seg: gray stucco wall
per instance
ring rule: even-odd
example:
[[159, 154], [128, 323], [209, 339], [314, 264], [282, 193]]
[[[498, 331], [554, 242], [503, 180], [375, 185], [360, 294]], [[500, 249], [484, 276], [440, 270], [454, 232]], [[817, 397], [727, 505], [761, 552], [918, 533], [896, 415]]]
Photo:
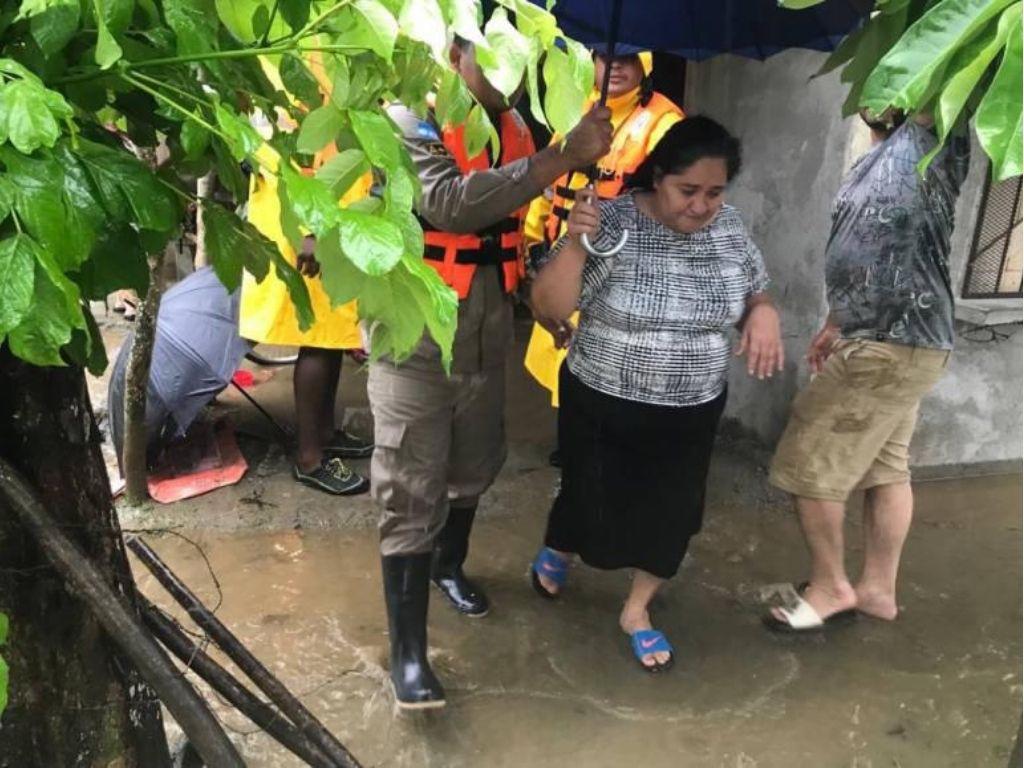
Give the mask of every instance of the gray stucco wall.
[[[771, 446], [784, 427], [790, 402], [809, 374], [803, 358], [809, 338], [817, 331], [825, 315], [823, 253], [829, 230], [831, 202], [845, 170], [868, 146], [868, 134], [858, 119], [841, 120], [840, 111], [847, 90], [835, 74], [809, 81], [824, 59], [824, 54], [790, 50], [761, 63], [727, 55], [689, 66], [686, 110], [715, 117], [737, 134], [743, 143], [744, 169], [729, 191], [729, 201], [739, 209], [766, 258], [774, 281], [773, 292], [782, 309], [788, 359], [785, 372], [769, 382], [752, 381], [738, 363], [731, 374], [727, 419]], [[1011, 337], [997, 344], [961, 341], [944, 380], [922, 405], [921, 422], [912, 448], [915, 465], [926, 466], [1000, 461], [1021, 458], [1021, 334], [1019, 325], [999, 328]], [[958, 209], [958, 231], [954, 243], [953, 271], [959, 287], [985, 166], [975, 152], [974, 167]]]

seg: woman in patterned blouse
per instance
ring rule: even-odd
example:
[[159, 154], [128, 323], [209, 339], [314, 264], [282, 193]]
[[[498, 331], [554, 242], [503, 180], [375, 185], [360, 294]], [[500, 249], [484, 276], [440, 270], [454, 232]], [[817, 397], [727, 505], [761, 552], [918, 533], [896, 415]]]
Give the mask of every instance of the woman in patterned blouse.
[[[746, 354], [748, 373], [764, 380], [783, 367], [783, 353], [778, 314], [767, 294], [768, 278], [760, 251], [750, 239], [736, 210], [724, 203], [725, 189], [740, 167], [740, 143], [720, 125], [707, 117], [692, 117], [672, 127], [627, 184], [630, 193], [596, 207], [593, 196], [580, 192], [568, 221], [568, 234], [557, 242], [531, 289], [535, 314], [551, 321], [565, 320], [578, 306], [581, 315], [560, 380], [559, 437], [564, 459], [561, 488], [550, 512], [545, 544], [530, 571], [535, 589], [544, 597], [556, 597], [565, 583], [569, 558], [575, 554], [594, 568], [634, 568], [632, 585], [619, 619], [642, 666], [653, 673], [668, 668], [673, 660], [671, 644], [650, 622], [647, 606], [662, 584], [677, 573], [691, 537], [701, 528], [706, 477], [716, 429], [725, 403], [732, 328], [741, 329], [736, 355]], [[620, 253], [604, 258], [588, 255], [578, 240], [585, 233], [602, 252], [616, 242], [624, 229], [630, 237]]]

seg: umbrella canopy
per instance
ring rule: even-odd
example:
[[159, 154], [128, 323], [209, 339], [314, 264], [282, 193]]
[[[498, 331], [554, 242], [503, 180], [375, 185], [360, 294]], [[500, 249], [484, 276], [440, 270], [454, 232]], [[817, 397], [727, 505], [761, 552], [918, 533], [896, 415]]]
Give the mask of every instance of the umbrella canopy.
[[[805, 48], [825, 51], [833, 49], [844, 36], [854, 29], [867, 17], [874, 5], [874, 0], [831, 0], [803, 10], [788, 10], [778, 6], [777, 0], [624, 0], [621, 4], [621, 17], [615, 36], [616, 50], [625, 53], [648, 49], [669, 52], [691, 60], [702, 60], [724, 52], [761, 59], [789, 48]], [[567, 35], [587, 45], [605, 46], [609, 38], [615, 0], [558, 0], [552, 10]], [[545, 0], [532, 0], [540, 6]]]
[[[157, 322], [154, 346], [147, 391], [146, 424], [148, 442], [183, 434], [205, 405], [218, 393], [225, 388], [251, 344], [238, 335], [238, 321], [240, 291], [228, 292], [210, 267], [203, 267], [174, 286], [162, 296]], [[112, 373], [108, 390], [108, 415], [112, 437], [119, 460], [122, 456], [125, 376], [134, 334], [126, 340], [118, 354]]]

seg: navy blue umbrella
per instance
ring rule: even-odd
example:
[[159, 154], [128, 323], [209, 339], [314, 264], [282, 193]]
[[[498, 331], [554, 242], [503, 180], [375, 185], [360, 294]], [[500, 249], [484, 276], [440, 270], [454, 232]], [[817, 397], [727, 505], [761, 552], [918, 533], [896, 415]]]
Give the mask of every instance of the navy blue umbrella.
[[[776, 0], [558, 0], [552, 10], [567, 35], [587, 45], [607, 47], [613, 42], [616, 52], [629, 53], [645, 50], [669, 52], [691, 60], [702, 60], [721, 53], [731, 53], [757, 59], [763, 59], [788, 48], [804, 48], [826, 51], [834, 49], [841, 39], [865, 20], [874, 5], [874, 0], [830, 0], [803, 10], [790, 10], [780, 7]], [[540, 6], [545, 0], [532, 0]]]
[[[775, 0], [609, 0], [557, 0], [552, 10], [565, 34], [582, 43], [612, 55], [648, 50], [668, 52], [697, 61], [725, 52], [760, 59], [789, 48], [831, 50], [867, 17], [874, 5], [874, 0], [830, 0], [798, 11], [781, 8]], [[619, 241], [606, 252], [594, 249], [585, 234], [581, 239], [582, 246], [594, 256], [610, 256], [619, 252], [629, 237], [624, 230]], [[600, 94], [600, 104], [605, 104], [612, 67], [606, 67]], [[591, 185], [597, 170], [594, 166], [588, 173]], [[546, 0], [532, 0], [535, 4], [546, 5]]]

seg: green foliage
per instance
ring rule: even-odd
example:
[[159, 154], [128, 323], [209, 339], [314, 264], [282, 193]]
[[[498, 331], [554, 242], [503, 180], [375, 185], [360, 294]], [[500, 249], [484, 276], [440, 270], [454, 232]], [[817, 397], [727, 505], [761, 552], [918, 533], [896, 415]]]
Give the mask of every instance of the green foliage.
[[[889, 108], [934, 115], [940, 145], [921, 164], [922, 173], [954, 130], [973, 116], [977, 138], [992, 163], [994, 178], [1001, 179], [1022, 174], [1021, 141], [1022, 90], [1021, 69], [1021, 2], [1013, 0], [876, 0], [876, 11], [864, 26], [850, 34], [827, 60], [819, 75], [843, 65], [841, 80], [851, 86], [843, 111], [848, 116], [863, 107], [877, 114]], [[793, 8], [815, 5], [821, 0], [783, 0], [783, 5]]]
[[[502, 0], [488, 20], [475, 0], [20, 0], [0, 25], [0, 339], [17, 355], [37, 365], [104, 365], [103, 349], [85, 303], [122, 287], [147, 290], [147, 255], [160, 249], [178, 230], [188, 202], [202, 206], [206, 224], [205, 244], [216, 273], [230, 290], [240, 286], [244, 270], [260, 281], [272, 272], [286, 284], [303, 329], [314, 321], [307, 283], [270, 240], [228, 206], [193, 198], [195, 177], [212, 169], [240, 206], [251, 189], [276, 178], [281, 230], [297, 249], [305, 233], [316, 234], [322, 284], [334, 305], [358, 298], [361, 316], [373, 327], [374, 354], [404, 358], [427, 331], [439, 345], [449, 364], [458, 298], [422, 260], [423, 234], [411, 208], [420, 191], [409, 156], [382, 104], [398, 100], [425, 116], [436, 92], [436, 118], [445, 126], [464, 122], [470, 153], [499, 145], [494, 125], [446, 60], [453, 33], [475, 43], [477, 59], [494, 86], [510, 96], [525, 82], [534, 114], [563, 133], [575, 124], [593, 76], [589, 54], [572, 40], [563, 44], [553, 15], [526, 0]], [[372, 169], [380, 194], [341, 208], [338, 200]], [[311, 174], [312, 157], [332, 144], [340, 151]], [[542, 68], [548, 95], [546, 106], [539, 99]], [[243, 161], [258, 177], [249, 180], [240, 169]], [[277, 70], [277, 88], [264, 68]]]
[[1021, 174], [1022, 164], [1022, 119], [1021, 102], [1023, 85], [1021, 63], [1024, 52], [1019, 2], [1016, 11], [1007, 30], [1007, 39], [1001, 62], [990, 86], [979, 105], [976, 117], [976, 130], [980, 143], [992, 160], [994, 178], [1000, 180]]

